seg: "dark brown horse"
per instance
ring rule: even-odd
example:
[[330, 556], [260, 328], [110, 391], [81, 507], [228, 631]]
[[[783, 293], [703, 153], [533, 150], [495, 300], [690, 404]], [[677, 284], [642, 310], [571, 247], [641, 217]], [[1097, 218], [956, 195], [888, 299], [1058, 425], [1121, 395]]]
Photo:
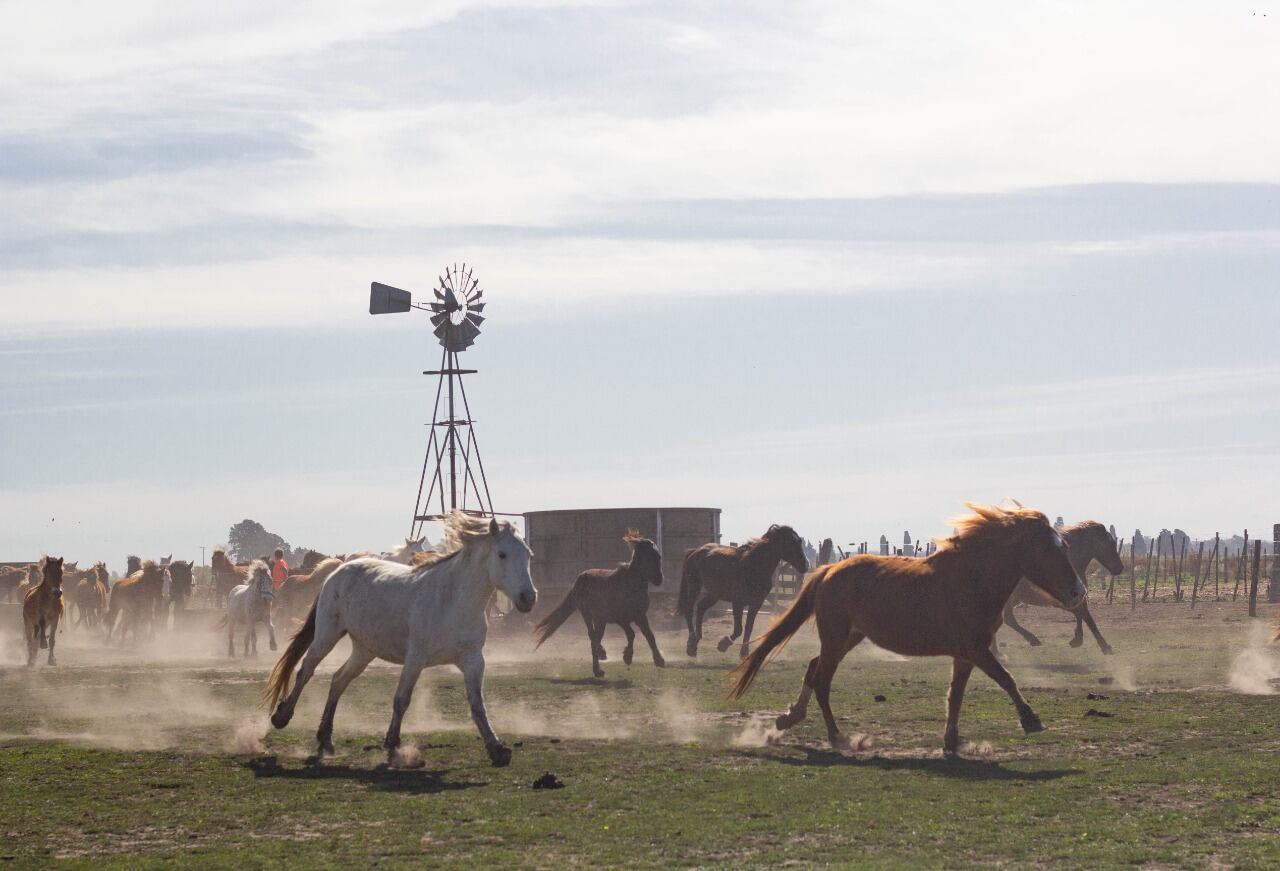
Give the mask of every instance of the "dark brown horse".
[[177, 629], [178, 615], [185, 610], [194, 588], [194, 564], [192, 560], [184, 561], [179, 560], [175, 561], [171, 560], [167, 567], [169, 573], [170, 583], [169, 600], [161, 603], [161, 626], [167, 625], [170, 609]]
[[132, 575], [141, 570], [142, 565], [142, 561], [140, 557], [136, 555], [128, 555], [126, 558], [126, 577]]
[[27, 590], [23, 602], [24, 631], [28, 649], [27, 667], [33, 666], [39, 649], [48, 649], [48, 665], [56, 666], [55, 650], [57, 627], [63, 613], [62, 584], [64, 559], [45, 556], [39, 563], [41, 579], [38, 585]]
[[129, 629], [133, 630], [135, 643], [139, 638], [139, 627], [144, 622], [148, 625], [150, 638], [155, 638], [155, 621], [162, 600], [166, 569], [152, 560], [144, 560], [139, 571], [119, 581], [112, 587], [109, 598], [109, 608], [102, 622], [109, 642], [119, 620], [119, 639], [122, 643]]
[[223, 549], [217, 549], [212, 553], [211, 564], [214, 583], [214, 589], [217, 602], [222, 603], [233, 588], [249, 581], [248, 565], [241, 566], [234, 564]]
[[109, 575], [104, 563], [98, 562], [90, 569], [78, 573], [74, 581], [64, 570], [64, 584], [69, 591], [68, 597], [76, 605], [76, 618], [74, 623], [76, 627], [95, 627], [107, 609], [109, 589]]
[[11, 600], [16, 598], [20, 601], [19, 591], [25, 583], [28, 590], [31, 585], [30, 581], [33, 569], [38, 573], [38, 566], [32, 565], [15, 567], [11, 566], [0, 567], [0, 598]]
[[781, 562], [788, 562], [802, 577], [809, 570], [803, 543], [792, 527], [774, 524], [760, 537], [736, 547], [707, 544], [687, 552], [683, 564], [678, 609], [685, 617], [688, 628], [687, 655], [696, 657], [706, 611], [719, 600], [731, 602], [734, 621], [733, 633], [718, 642], [717, 649], [724, 653], [743, 632], [742, 614], [745, 607], [747, 616], [741, 654], [745, 658], [757, 613], [771, 590], [775, 571]]
[[1020, 694], [1014, 680], [991, 651], [992, 640], [1001, 623], [1003, 606], [1021, 578], [1025, 578], [1071, 608], [1081, 603], [1086, 591], [1067, 557], [1067, 545], [1042, 513], [1024, 508], [1006, 509], [967, 503], [974, 513], [955, 520], [956, 533], [926, 559], [859, 555], [818, 570], [787, 611], [776, 620], [759, 645], [735, 671], [736, 680], [729, 696], [735, 699], [743, 696], [764, 664], [812, 616], [816, 621], [821, 650], [809, 664], [798, 700], [776, 722], [777, 729], [787, 729], [804, 719], [810, 695], [815, 694], [823, 713], [831, 746], [841, 749], [848, 745], [836, 726], [829, 700], [832, 678], [842, 658], [866, 637], [880, 647], [905, 656], [947, 656], [953, 659], [943, 752], [953, 755], [959, 748], [958, 718], [965, 688], [975, 665], [989, 676], [1012, 698], [1025, 733], [1043, 731], [1042, 722]]
[[624, 663], [629, 666], [633, 659], [635, 633], [630, 624], [637, 624], [650, 647], [655, 666], [666, 666], [647, 618], [649, 600], [648, 585], [660, 586], [663, 580], [661, 555], [653, 541], [632, 530], [623, 539], [633, 549], [628, 563], [620, 563], [615, 569], [590, 569], [581, 573], [560, 605], [535, 626], [534, 634], [539, 648], [576, 610], [582, 614], [591, 645], [593, 674], [598, 678], [605, 677], [599, 663], [607, 658], [602, 646], [602, 638], [607, 624], [618, 624], [626, 635], [627, 643], [623, 653]]
[[335, 558], [327, 558], [316, 564], [309, 574], [301, 575], [290, 575], [282, 584], [277, 592], [276, 610], [282, 617], [281, 628], [287, 630], [293, 620], [304, 620], [327, 578], [342, 565], [342, 561]]
[[[1059, 531], [1068, 546], [1068, 557], [1079, 576], [1083, 579], [1091, 562], [1096, 559], [1112, 576], [1119, 576], [1125, 568], [1114, 539], [1103, 525], [1095, 521], [1085, 521]], [[1040, 646], [1042, 642], [1031, 632], [1018, 623], [1014, 614], [1014, 605], [1023, 604], [1063, 608], [1059, 602], [1024, 580], [1015, 589], [1004, 609], [1004, 622], [1033, 646]], [[1075, 633], [1068, 645], [1079, 648], [1083, 642], [1083, 624], [1087, 624], [1103, 654], [1111, 654], [1113, 650], [1103, 637], [1090, 612], [1087, 599], [1070, 612], [1076, 617]]]

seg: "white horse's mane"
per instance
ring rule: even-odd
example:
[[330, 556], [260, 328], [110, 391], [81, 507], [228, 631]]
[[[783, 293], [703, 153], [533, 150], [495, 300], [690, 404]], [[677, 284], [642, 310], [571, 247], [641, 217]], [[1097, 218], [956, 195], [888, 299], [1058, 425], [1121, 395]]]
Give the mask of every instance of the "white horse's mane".
[[[453, 510], [442, 521], [444, 528], [444, 538], [442, 542], [441, 552], [446, 558], [461, 551], [468, 545], [491, 538], [489, 518], [473, 516], [458, 510]], [[500, 533], [512, 531], [514, 526], [508, 521], [502, 521], [498, 523]]]

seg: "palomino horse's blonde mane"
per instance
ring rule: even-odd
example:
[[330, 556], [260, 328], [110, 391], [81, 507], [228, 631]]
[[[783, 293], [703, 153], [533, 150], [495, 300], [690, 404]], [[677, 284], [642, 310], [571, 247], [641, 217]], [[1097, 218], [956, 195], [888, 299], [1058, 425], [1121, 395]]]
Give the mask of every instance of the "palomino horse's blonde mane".
[[1005, 534], [1012, 529], [1029, 522], [1049, 526], [1048, 518], [1042, 512], [1019, 505], [1013, 508], [964, 502], [972, 513], [955, 517], [949, 520], [955, 531], [950, 538], [933, 540], [939, 548], [952, 548], [966, 542], [983, 543]]

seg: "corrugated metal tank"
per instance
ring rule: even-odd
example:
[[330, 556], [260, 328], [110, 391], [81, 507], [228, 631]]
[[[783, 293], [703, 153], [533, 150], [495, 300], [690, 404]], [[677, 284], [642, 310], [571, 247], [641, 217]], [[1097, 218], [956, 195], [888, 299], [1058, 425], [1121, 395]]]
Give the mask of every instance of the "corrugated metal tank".
[[661, 594], [677, 594], [683, 557], [687, 550], [709, 542], [720, 542], [720, 509], [699, 507], [664, 507], [660, 508], [616, 508], [539, 511], [524, 513], [525, 538], [534, 553], [532, 568], [533, 578], [542, 596], [538, 607], [554, 607], [582, 571], [589, 568], [610, 568], [629, 558], [630, 550], [622, 538], [629, 529], [635, 529], [656, 543], [663, 557], [664, 582]]

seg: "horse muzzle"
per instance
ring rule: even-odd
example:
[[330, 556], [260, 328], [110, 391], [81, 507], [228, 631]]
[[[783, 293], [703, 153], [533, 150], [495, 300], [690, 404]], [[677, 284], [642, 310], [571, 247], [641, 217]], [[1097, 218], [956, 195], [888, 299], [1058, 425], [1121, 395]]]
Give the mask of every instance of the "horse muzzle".
[[527, 613], [531, 611], [536, 602], [537, 596], [536, 592], [528, 591], [520, 594], [514, 601], [515, 606], [517, 610], [523, 613]]
[[1081, 582], [1077, 580], [1071, 592], [1071, 596], [1063, 604], [1067, 610], [1073, 610], [1081, 606], [1087, 599], [1087, 590]]

